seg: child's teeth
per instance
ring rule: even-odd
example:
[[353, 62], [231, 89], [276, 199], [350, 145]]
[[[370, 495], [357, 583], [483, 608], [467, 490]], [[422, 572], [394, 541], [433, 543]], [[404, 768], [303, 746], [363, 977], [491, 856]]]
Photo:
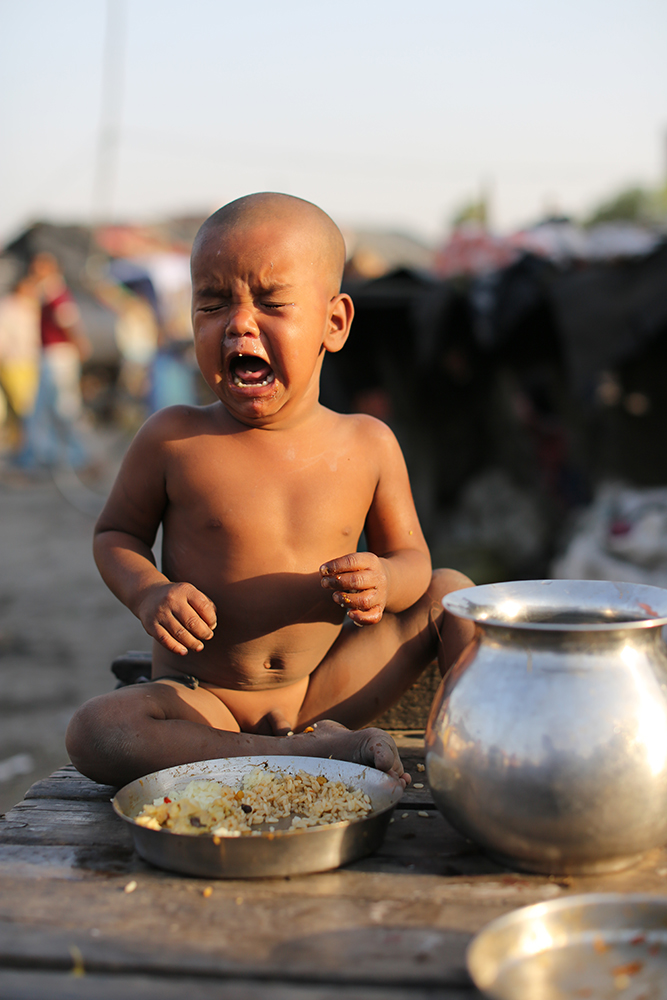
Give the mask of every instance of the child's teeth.
[[239, 377], [235, 374], [234, 379], [235, 384], [239, 386], [248, 386], [259, 387], [266, 386], [274, 380], [272, 378], [268, 377], [260, 382], [253, 382], [249, 383], [245, 382]]

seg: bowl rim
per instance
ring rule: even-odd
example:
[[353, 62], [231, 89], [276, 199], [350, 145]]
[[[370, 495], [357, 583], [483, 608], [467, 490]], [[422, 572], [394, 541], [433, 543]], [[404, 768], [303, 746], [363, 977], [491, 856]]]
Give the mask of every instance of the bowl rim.
[[[604, 632], [648, 629], [667, 625], [667, 590], [653, 585], [599, 580], [536, 579], [501, 582], [474, 586], [450, 592], [442, 600], [443, 608], [457, 617], [473, 621], [483, 628], [488, 626], [538, 632]], [[514, 597], [522, 599], [542, 593], [551, 597], [570, 595], [570, 600], [555, 610], [577, 610], [577, 590], [581, 598], [593, 592], [607, 591], [610, 601], [615, 597], [619, 611], [637, 609], [645, 617], [589, 622], [575, 622], [571, 623], [523, 620], [493, 613], [493, 605], [503, 599], [508, 602]], [[548, 601], [535, 603], [536, 609], [549, 607]]]

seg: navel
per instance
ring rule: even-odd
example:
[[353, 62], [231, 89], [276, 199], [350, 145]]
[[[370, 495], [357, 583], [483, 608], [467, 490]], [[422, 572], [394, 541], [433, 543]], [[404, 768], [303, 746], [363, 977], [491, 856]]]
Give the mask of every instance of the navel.
[[220, 530], [223, 526], [222, 521], [218, 518], [210, 518], [207, 523], [207, 528], [214, 530]]
[[264, 662], [264, 668], [267, 670], [279, 670], [284, 669], [284, 664], [281, 658], [272, 657]]

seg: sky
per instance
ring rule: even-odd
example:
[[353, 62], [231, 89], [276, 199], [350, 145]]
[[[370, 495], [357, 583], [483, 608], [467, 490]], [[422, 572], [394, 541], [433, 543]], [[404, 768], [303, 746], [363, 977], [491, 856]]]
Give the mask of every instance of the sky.
[[531, 223], [551, 212], [581, 217], [624, 186], [663, 184], [667, 170], [667, 5], [664, 0], [395, 0], [291, 0], [232, 3], [222, 0], [0, 0], [0, 246], [35, 220], [70, 223], [151, 221], [174, 215], [205, 214], [236, 197], [257, 190], [280, 190], [314, 201], [344, 227], [398, 230], [431, 242], [441, 239], [461, 206], [483, 195], [488, 198], [492, 226], [501, 233]]

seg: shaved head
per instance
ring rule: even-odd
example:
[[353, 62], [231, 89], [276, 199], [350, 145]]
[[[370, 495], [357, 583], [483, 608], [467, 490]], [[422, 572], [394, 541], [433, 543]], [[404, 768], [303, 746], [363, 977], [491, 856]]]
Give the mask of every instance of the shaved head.
[[289, 229], [296, 230], [312, 244], [312, 249], [331, 283], [333, 292], [339, 292], [346, 256], [345, 243], [342, 234], [331, 218], [314, 204], [296, 197], [280, 193], [264, 192], [242, 197], [222, 207], [208, 218], [200, 228], [193, 243], [192, 260], [225, 232], [241, 231], [267, 223], [278, 223]]

